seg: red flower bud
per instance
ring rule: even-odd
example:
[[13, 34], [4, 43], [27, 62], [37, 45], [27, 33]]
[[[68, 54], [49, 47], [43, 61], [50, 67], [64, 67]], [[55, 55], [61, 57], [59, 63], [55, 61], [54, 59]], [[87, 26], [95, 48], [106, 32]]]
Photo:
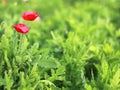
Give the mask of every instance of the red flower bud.
[[12, 27], [16, 30], [16, 31], [20, 33], [25, 34], [29, 31], [29, 27], [27, 25], [23, 24], [17, 24]]
[[25, 12], [22, 14], [22, 18], [25, 20], [32, 21], [36, 19], [38, 17], [39, 17], [38, 13], [36, 12]]

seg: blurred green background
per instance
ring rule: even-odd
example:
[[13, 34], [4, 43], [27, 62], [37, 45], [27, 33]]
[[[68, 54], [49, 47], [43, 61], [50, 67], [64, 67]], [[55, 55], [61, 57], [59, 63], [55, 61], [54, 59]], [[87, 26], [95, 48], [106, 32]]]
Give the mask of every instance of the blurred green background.
[[[120, 24], [120, 1], [118, 0], [58, 0], [60, 1], [54, 0], [50, 1], [46, 0], [37, 0], [31, 1], [33, 0], [28, 0], [28, 2], [24, 2], [24, 0], [4, 0], [8, 2], [5, 3], [1, 0], [0, 7], [1, 14], [0, 17], [0, 22], [4, 22], [3, 21], [7, 22], [7, 24], [12, 26], [13, 24], [18, 23], [25, 23], [27, 24], [28, 22], [23, 21], [21, 17], [21, 14], [26, 11], [35, 11], [39, 13], [41, 18], [41, 23], [34, 22], [30, 23], [29, 24], [30, 27], [32, 24], [32, 29], [36, 29], [37, 30], [32, 30], [29, 32], [33, 35], [29, 37], [32, 38], [36, 38], [36, 34], [38, 37], [38, 41], [40, 36], [42, 35], [48, 37], [50, 36], [48, 35], [43, 35], [43, 32], [47, 34], [48, 33], [52, 30], [52, 31], [59, 32], [59, 34], [65, 34], [67, 31], [72, 30], [73, 27], [79, 28], [80, 24], [79, 26], [80, 23], [85, 24], [86, 24], [85, 27], [88, 28], [90, 27], [88, 26], [98, 23], [102, 24], [104, 23], [108, 23], [110, 22], [115, 25], [115, 28], [118, 29]], [[76, 25], [73, 25], [74, 23]], [[71, 23], [72, 25], [70, 25]]]

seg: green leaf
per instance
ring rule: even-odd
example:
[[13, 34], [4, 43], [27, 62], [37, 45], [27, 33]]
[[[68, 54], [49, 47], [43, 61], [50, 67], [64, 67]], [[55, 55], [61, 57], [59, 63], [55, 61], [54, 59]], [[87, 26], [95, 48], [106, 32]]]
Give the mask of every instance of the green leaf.
[[86, 90], [93, 90], [91, 86], [92, 85], [86, 84], [85, 85]]
[[119, 90], [116, 88], [120, 88], [120, 69], [118, 69], [111, 80], [110, 81], [110, 85], [112, 89], [113, 87], [113, 90]]
[[1, 76], [0, 79], [0, 86], [5, 85], [5, 81]]
[[52, 58], [50, 58], [46, 60], [40, 60], [38, 64], [39, 66], [47, 68], [56, 68], [60, 66], [60, 63], [58, 61], [51, 57]]

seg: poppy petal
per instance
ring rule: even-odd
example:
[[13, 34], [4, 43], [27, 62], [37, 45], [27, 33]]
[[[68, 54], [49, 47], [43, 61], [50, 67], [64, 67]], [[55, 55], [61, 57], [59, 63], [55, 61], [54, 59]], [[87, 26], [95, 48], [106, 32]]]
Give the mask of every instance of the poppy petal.
[[17, 24], [12, 27], [16, 30], [16, 31], [20, 33], [25, 34], [29, 31], [29, 27], [27, 25], [23, 24]]
[[24, 20], [31, 21], [35, 20], [38, 16], [39, 17], [38, 13], [36, 12], [24, 12], [22, 15], [22, 17]]

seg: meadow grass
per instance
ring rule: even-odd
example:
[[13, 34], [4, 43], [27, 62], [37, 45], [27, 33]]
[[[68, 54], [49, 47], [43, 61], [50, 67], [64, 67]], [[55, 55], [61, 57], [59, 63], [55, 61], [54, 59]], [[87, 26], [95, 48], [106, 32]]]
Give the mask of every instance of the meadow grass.
[[[27, 2], [11, 0], [6, 3], [0, 3], [0, 10], [1, 13], [0, 18], [0, 77], [0, 90], [120, 90], [120, 25], [120, 0], [50, 0], [52, 1], [46, 0], [29, 0]], [[35, 11], [39, 13], [41, 21], [37, 21], [29, 22], [25, 21], [21, 18], [21, 14], [26, 11]], [[30, 27], [30, 31], [26, 34], [21, 34], [16, 32], [11, 26], [17, 23], [25, 23]]]

